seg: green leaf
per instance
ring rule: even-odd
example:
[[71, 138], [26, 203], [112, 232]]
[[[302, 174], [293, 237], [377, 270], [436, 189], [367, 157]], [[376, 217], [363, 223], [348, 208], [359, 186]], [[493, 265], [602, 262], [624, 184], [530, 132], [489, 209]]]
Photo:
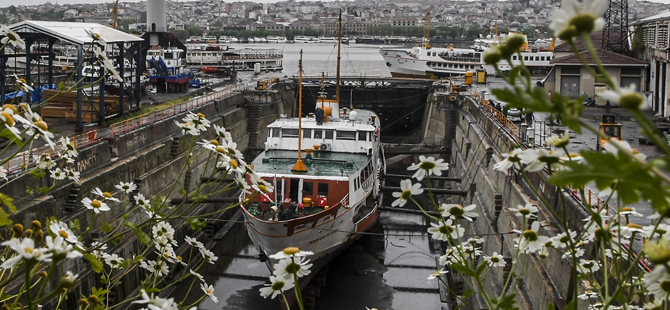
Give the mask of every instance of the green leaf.
[[547, 307], [547, 310], [555, 310], [555, 307], [553, 303], [549, 303]]
[[463, 299], [467, 299], [470, 295], [474, 294], [474, 291], [473, 291], [469, 289], [465, 290], [465, 291], [462, 296]]
[[90, 263], [92, 268], [96, 273], [100, 273], [101, 272], [103, 268], [103, 264], [95, 255], [89, 253], [85, 254], [84, 253], [84, 258]]
[[41, 179], [45, 177], [46, 176], [46, 172], [44, 170], [40, 169], [35, 169], [29, 172], [29, 174], [33, 176], [36, 179]]
[[17, 145], [21, 148], [24, 147], [24, 143], [11, 131], [7, 128], [2, 128], [4, 129], [0, 130], [0, 137], [2, 137], [6, 138], [12, 142], [10, 143], [13, 143]]
[[477, 277], [479, 277], [485, 269], [487, 265], [486, 261], [483, 261], [478, 265], [476, 269], [476, 273]]
[[58, 85], [58, 89], [61, 90], [65, 89], [65, 84], [62, 82], [61, 81]]
[[460, 264], [453, 264], [449, 266], [454, 269], [463, 275], [469, 276], [472, 277], [476, 277], [476, 276], [473, 270], [464, 266]]
[[17, 209], [13, 202], [14, 199], [10, 197], [7, 195], [0, 193], [0, 200], [8, 209], [12, 214], [16, 214], [17, 213]]
[[563, 310], [575, 310], [576, 308], [575, 300], [573, 300], [569, 302]]
[[105, 222], [101, 222], [101, 226], [102, 225], [100, 229], [104, 232], [107, 233], [111, 232], [113, 229], [109, 223]]
[[514, 83], [516, 80], [519, 75], [521, 71], [521, 66], [517, 66], [510, 70], [510, 71], [508, 75]]
[[9, 214], [8, 214], [2, 209], [0, 209], [0, 227], [2, 226], [6, 226], [11, 228], [13, 224], [13, 221], [9, 218]]
[[518, 308], [514, 306], [516, 302], [514, 293], [503, 296], [497, 304], [497, 308], [504, 309], [518, 309]]
[[148, 245], [152, 243], [150, 237], [134, 224], [130, 222], [127, 222], [123, 225], [132, 229], [135, 235], [142, 244], [144, 244]]

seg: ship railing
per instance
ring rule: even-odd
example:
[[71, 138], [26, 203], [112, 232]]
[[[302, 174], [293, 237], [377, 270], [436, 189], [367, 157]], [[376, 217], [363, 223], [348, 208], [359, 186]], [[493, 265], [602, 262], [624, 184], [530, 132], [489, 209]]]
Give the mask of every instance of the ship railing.
[[350, 209], [349, 202], [349, 196], [347, 193], [347, 195], [343, 197], [339, 203], [344, 207], [348, 209], [349, 207]]
[[[7, 171], [8, 175], [26, 170], [32, 166], [36, 165], [43, 156], [47, 156], [50, 158], [54, 158], [66, 151], [66, 146], [60, 143], [56, 143], [55, 149], [52, 149], [47, 145], [30, 149], [16, 154], [5, 163], [4, 167]], [[71, 145], [77, 149], [85, 147], [94, 143], [100, 140], [97, 136], [97, 130], [93, 130], [87, 132], [69, 137]]]
[[[583, 199], [578, 189], [566, 187], [570, 194], [585, 207], [587, 206], [599, 210], [606, 210], [606, 214], [609, 215], [610, 213], [614, 214], [617, 212], [615, 207], [608, 204], [606, 200], [599, 196], [597, 191], [593, 190], [587, 186], [583, 186], [585, 202]], [[499, 122], [499, 124], [506, 128], [510, 134], [513, 134], [513, 138], [520, 142], [523, 141], [519, 135], [519, 130], [506, 116], [490, 104], [490, 101], [485, 98], [475, 90], [471, 90], [471, 96], [476, 99], [476, 101], [480, 103], [485, 110], [490, 112]], [[544, 171], [547, 173], [551, 173], [545, 168]], [[636, 241], [640, 245], [641, 247], [640, 241]], [[534, 147], [539, 145], [533, 145]]]
[[364, 191], [368, 191], [371, 189], [372, 185], [373, 181], [374, 183], [374, 179], [371, 175], [369, 176], [368, 176], [366, 180], [363, 182], [361, 187], [362, 187]]
[[240, 92], [243, 89], [238, 84], [219, 91], [200, 96], [179, 104], [154, 111], [129, 119], [111, 125], [112, 135], [119, 134], [141, 127], [172, 116], [180, 113], [189, 111], [215, 100], [227, 97]]

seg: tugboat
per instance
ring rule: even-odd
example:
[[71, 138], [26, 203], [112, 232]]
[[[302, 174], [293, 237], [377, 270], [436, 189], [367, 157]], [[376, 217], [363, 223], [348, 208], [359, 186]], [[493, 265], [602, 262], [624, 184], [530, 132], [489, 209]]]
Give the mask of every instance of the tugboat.
[[[339, 69], [336, 99], [327, 99], [321, 95], [318, 107], [305, 118], [302, 114], [302, 54], [301, 50], [300, 71], [299, 118], [282, 117], [268, 126], [268, 136], [264, 151], [251, 163], [260, 178], [273, 185], [275, 190], [267, 195], [257, 192], [243, 193], [240, 198], [248, 234], [263, 258], [289, 247], [295, 247], [312, 252], [312, 275], [375, 224], [379, 216], [380, 176], [385, 166], [384, 157], [379, 135], [381, 129], [379, 119], [374, 112], [367, 110], [351, 110], [339, 107]], [[271, 271], [276, 262], [269, 257], [265, 262]], [[339, 66], [339, 52], [338, 48], [338, 70]]]
[[161, 93], [168, 92], [185, 92], [189, 86], [189, 82], [193, 74], [192, 70], [185, 69], [185, 63], [181, 56], [184, 52], [184, 49], [174, 48], [170, 48], [166, 49], [160, 46], [152, 46], [147, 52], [147, 68], [149, 68], [149, 77], [152, 84], [156, 85], [157, 91]]

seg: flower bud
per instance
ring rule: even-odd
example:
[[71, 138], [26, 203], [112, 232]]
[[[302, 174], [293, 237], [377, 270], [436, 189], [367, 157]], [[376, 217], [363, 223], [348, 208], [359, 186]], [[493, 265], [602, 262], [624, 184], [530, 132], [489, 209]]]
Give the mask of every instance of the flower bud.
[[47, 272], [43, 271], [41, 271], [36, 274], [36, 275], [39, 279], [43, 279], [47, 278], [48, 275]]
[[661, 238], [656, 242], [648, 240], [643, 244], [642, 249], [645, 253], [650, 261], [655, 264], [665, 264], [670, 261], [670, 243], [666, 238]]
[[13, 227], [13, 238], [19, 238], [23, 235], [23, 231], [24, 229], [23, 225], [16, 223]]
[[98, 297], [94, 295], [90, 295], [88, 298], [88, 302], [93, 304], [97, 304], [99, 303], [99, 299]]
[[642, 106], [644, 102], [644, 98], [640, 93], [634, 92], [632, 93], [628, 93], [624, 95], [621, 96], [620, 101], [620, 105], [624, 108], [631, 110], [639, 110]]
[[88, 305], [89, 304], [87, 300], [82, 298], [82, 299], [79, 300], [79, 304], [81, 308], [86, 308]]
[[571, 25], [567, 27], [563, 31], [557, 34], [558, 38], [562, 40], [570, 40], [576, 37], [579, 33], [577, 29], [574, 25]]
[[499, 49], [501, 53], [502, 58], [507, 59], [511, 58], [511, 56], [518, 51], [512, 48], [510, 48], [506, 43], [501, 45], [500, 45]]
[[502, 59], [502, 55], [500, 51], [497, 47], [494, 47], [489, 50], [485, 51], [484, 54], [483, 58], [485, 63], [491, 65], [495, 65]]
[[31, 229], [26, 229], [28, 230], [24, 230], [23, 235], [24, 238], [30, 238], [32, 236], [33, 232]]
[[590, 14], [579, 14], [571, 19], [570, 24], [576, 28], [578, 34], [587, 33], [592, 33], [595, 28], [596, 17]]
[[520, 35], [516, 34], [515, 34], [508, 36], [506, 40], [507, 47], [515, 51], [518, 51], [523, 45], [525, 41], [524, 37]]
[[41, 228], [41, 222], [37, 220], [35, 220], [31, 222], [31, 229], [36, 230], [40, 230]]
[[44, 238], [44, 234], [43, 230], [39, 229], [37, 230], [35, 230], [32, 237], [35, 242], [38, 243], [42, 243]]

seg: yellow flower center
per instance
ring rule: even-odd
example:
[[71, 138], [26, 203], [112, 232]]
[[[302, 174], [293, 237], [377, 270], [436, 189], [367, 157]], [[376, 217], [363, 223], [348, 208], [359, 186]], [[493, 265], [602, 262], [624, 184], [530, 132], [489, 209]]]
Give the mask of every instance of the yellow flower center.
[[463, 207], [460, 205], [455, 205], [449, 209], [449, 213], [457, 217], [463, 215], [464, 213]]
[[263, 193], [267, 193], [267, 189], [265, 185], [266, 184], [258, 184], [258, 185], [259, 191], [260, 189]]
[[534, 230], [525, 230], [522, 235], [523, 235], [524, 238], [531, 242], [537, 241], [539, 236], [538, 235]]
[[271, 287], [273, 291], [279, 291], [283, 289], [285, 285], [286, 284], [282, 281], [280, 281], [272, 283]]
[[91, 206], [95, 208], [101, 208], [102, 205], [100, 201], [96, 200], [94, 200], [91, 202]]
[[644, 102], [644, 97], [639, 93], [635, 92], [633, 93], [629, 93], [622, 96], [621, 95], [620, 101], [620, 105], [625, 108], [630, 109], [638, 109]]
[[428, 171], [436, 167], [435, 163], [431, 162], [423, 162], [420, 164], [420, 168], [424, 170]]
[[492, 256], [491, 258], [490, 256], [490, 261], [494, 263], [498, 263], [500, 261], [498, 257], [494, 256]]
[[628, 223], [626, 226], [629, 228], [642, 229], [642, 226], [634, 223]]
[[231, 159], [229, 162], [230, 167], [233, 169], [237, 169], [239, 167], [237, 161], [235, 159]]
[[411, 198], [412, 194], [411, 190], [406, 190], [402, 192], [400, 198], [404, 200], [409, 200]]
[[59, 230], [58, 234], [62, 237], [66, 239], [70, 236], [69, 235], [65, 230]]
[[621, 212], [631, 212], [634, 210], [630, 207], [623, 207], [622, 209], [621, 207]]
[[17, 109], [16, 108], [13, 104], [5, 104], [2, 106], [2, 110], [8, 109], [12, 110], [14, 114], [18, 113]]
[[212, 144], [218, 146], [220, 145], [218, 141], [215, 139], [209, 141], [211, 145]]
[[288, 247], [284, 249], [283, 252], [286, 255], [294, 255], [298, 253], [300, 253], [300, 249], [297, 247]]
[[208, 294], [212, 294], [214, 292], [212, 290], [208, 289], [206, 289], [206, 293]]
[[112, 194], [108, 192], [103, 192], [103, 196], [106, 198], [112, 198]]
[[218, 152], [222, 154], [226, 154], [226, 149], [222, 146], [218, 146], [215, 148], [216, 152]]
[[4, 112], [0, 112], [0, 116], [1, 114], [4, 118], [7, 125], [7, 126], [12, 127], [14, 126], [15, 122], [11, 114], [8, 112], [2, 111]]
[[24, 250], [24, 252], [28, 254], [32, 254], [34, 251], [34, 249], [29, 247], [25, 247]]
[[44, 131], [46, 131], [48, 130], [48, 126], [46, 122], [42, 121], [37, 121], [32, 124]]
[[176, 260], [177, 258], [180, 262], [181, 261], [183, 260], [181, 256], [176, 256]]
[[517, 211], [524, 216], [526, 216], [532, 213], [531, 212], [529, 209], [525, 208], [521, 208]]
[[197, 116], [201, 118], [205, 118], [205, 115], [202, 113], [197, 113]]

